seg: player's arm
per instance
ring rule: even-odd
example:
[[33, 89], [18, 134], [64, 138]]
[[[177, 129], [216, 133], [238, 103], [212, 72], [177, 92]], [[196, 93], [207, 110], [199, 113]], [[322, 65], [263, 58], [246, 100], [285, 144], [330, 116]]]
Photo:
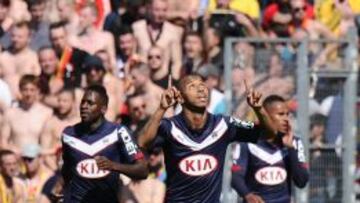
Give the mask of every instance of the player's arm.
[[247, 83], [245, 79], [244, 82], [247, 97], [247, 101], [248, 105], [252, 108], [257, 117], [259, 121], [259, 126], [265, 130], [265, 133], [260, 133], [263, 135], [268, 137], [266, 138], [272, 138], [277, 135], [278, 131], [277, 132], [277, 127], [268, 115], [264, 108], [262, 106], [261, 102], [260, 102], [262, 95], [261, 93], [249, 88], [248, 84]]
[[64, 143], [63, 138], [62, 140], [62, 154], [63, 164], [61, 170], [61, 177], [63, 177], [64, 185], [65, 186], [70, 182], [72, 178], [72, 174], [70, 168], [71, 168], [70, 165], [71, 164], [70, 161], [71, 161], [70, 157], [70, 153], [68, 145]]
[[144, 160], [144, 156], [131, 135], [127, 128], [123, 127], [120, 127], [117, 132], [118, 132], [119, 143], [120, 151], [120, 156], [124, 158], [124, 162], [120, 162], [122, 163], [112, 161], [107, 158], [103, 156], [96, 156], [95, 159], [97, 164], [100, 169], [105, 170], [109, 170], [118, 172], [127, 176], [133, 179], [143, 179], [147, 178], [149, 172], [146, 161]]
[[245, 197], [246, 195], [250, 193], [250, 191], [247, 186], [245, 182], [245, 177], [247, 173], [248, 163], [248, 155], [247, 148], [246, 144], [242, 143], [240, 145], [240, 149], [236, 157], [238, 157], [234, 162], [232, 168], [232, 178], [231, 185], [240, 196]]
[[176, 88], [172, 87], [171, 80], [171, 76], [170, 76], [168, 89], [165, 90], [161, 98], [160, 106], [158, 108], [153, 114], [145, 125], [142, 130], [139, 134], [138, 143], [141, 148], [148, 148], [155, 138], [157, 134], [161, 121], [167, 109], [176, 104], [176, 98], [178, 98], [180, 94]]
[[140, 159], [136, 160], [133, 164], [125, 164], [114, 162], [110, 160], [103, 156], [96, 156], [95, 159], [99, 169], [115, 171], [125, 175], [132, 179], [146, 179], [148, 175], [149, 171], [148, 170], [147, 163], [144, 159]]
[[292, 133], [290, 133], [282, 137], [283, 144], [288, 148], [289, 156], [289, 167], [292, 175], [292, 179], [297, 187], [301, 188], [305, 187], [308, 181], [309, 181], [309, 177], [308, 164], [307, 166], [304, 150], [303, 144], [300, 139], [294, 139]]
[[247, 174], [248, 162], [248, 149], [246, 145], [247, 144], [242, 143], [241, 145], [240, 152], [238, 155], [239, 158], [234, 162], [232, 169], [232, 177], [231, 184], [235, 191], [249, 203], [262, 203], [263, 201], [261, 197], [257, 195], [250, 191], [246, 184], [245, 178]]

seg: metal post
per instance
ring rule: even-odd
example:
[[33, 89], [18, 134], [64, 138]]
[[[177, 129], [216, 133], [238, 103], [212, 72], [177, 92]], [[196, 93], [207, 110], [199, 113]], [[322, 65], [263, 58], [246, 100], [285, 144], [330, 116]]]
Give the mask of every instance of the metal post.
[[355, 187], [354, 183], [355, 179], [355, 168], [356, 142], [356, 108], [357, 86], [357, 70], [358, 66], [357, 61], [357, 47], [358, 41], [356, 32], [355, 28], [348, 31], [348, 38], [349, 42], [346, 50], [346, 55], [345, 60], [346, 67], [350, 72], [345, 82], [344, 87], [344, 107], [343, 115], [343, 151], [342, 155], [343, 161], [343, 165], [342, 170], [343, 174], [343, 184], [342, 193], [343, 191], [342, 202], [345, 203], [355, 203]]
[[[227, 114], [230, 115], [232, 114], [232, 75], [233, 57], [233, 53], [232, 46], [233, 40], [230, 38], [226, 38], [225, 42], [224, 61], [224, 65], [225, 65], [224, 69], [225, 95], [227, 111]], [[231, 192], [231, 171], [232, 159], [232, 155], [231, 151], [232, 147], [231, 144], [227, 149], [225, 160], [223, 179], [222, 188], [222, 193], [223, 197], [222, 202], [225, 203], [229, 203], [234, 202], [234, 196]]]
[[[309, 160], [309, 111], [308, 113], [309, 105], [309, 75], [308, 52], [308, 39], [304, 39], [300, 44], [297, 55], [297, 76], [296, 74], [297, 80], [297, 99], [298, 103], [297, 118], [297, 126], [298, 124], [296, 135], [301, 137], [304, 144], [304, 148], [308, 162]], [[308, 186], [305, 188], [300, 190], [296, 189], [296, 203], [308, 203]]]

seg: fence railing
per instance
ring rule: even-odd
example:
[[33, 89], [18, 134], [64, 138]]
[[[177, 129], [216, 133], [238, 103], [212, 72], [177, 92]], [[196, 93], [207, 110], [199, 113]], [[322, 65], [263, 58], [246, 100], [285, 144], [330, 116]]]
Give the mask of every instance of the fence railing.
[[[224, 60], [225, 95], [227, 103], [227, 114], [236, 115], [243, 119], [249, 115], [245, 106], [241, 104], [245, 101], [242, 94], [238, 89], [236, 74], [245, 74], [247, 79], [252, 78], [251, 84], [267, 93], [286, 94], [286, 98], [294, 103], [288, 106], [294, 106], [295, 134], [302, 139], [310, 166], [310, 182], [305, 189], [296, 190], [295, 195], [296, 202], [304, 203], [311, 202], [337, 202], [350, 203], [355, 202], [355, 196], [354, 183], [355, 179], [356, 131], [356, 111], [358, 76], [358, 40], [356, 30], [351, 28], [346, 38], [335, 40], [314, 40], [306, 39], [302, 40], [280, 39], [232, 38], [225, 39]], [[223, 182], [223, 202], [228, 203], [236, 201], [230, 186], [231, 173], [232, 153], [228, 150]], [[319, 114], [325, 115], [327, 122], [323, 124], [324, 130], [321, 146], [315, 146], [310, 142], [316, 142], [317, 137], [315, 129], [310, 130], [314, 125], [311, 120], [310, 115]], [[331, 55], [329, 61], [321, 67], [312, 67], [320, 53], [327, 44], [336, 44], [336, 48]], [[288, 89], [281, 90], [281, 84], [285, 84]], [[314, 109], [314, 103], [319, 105]], [[315, 159], [320, 160], [314, 164]], [[330, 178], [333, 173], [334, 180]], [[281, 68], [281, 74], [278, 73]]]

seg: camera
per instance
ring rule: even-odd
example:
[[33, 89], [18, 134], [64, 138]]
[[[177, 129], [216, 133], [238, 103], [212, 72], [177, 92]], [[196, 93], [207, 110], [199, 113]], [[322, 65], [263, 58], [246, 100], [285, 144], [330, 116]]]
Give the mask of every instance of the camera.
[[231, 12], [215, 12], [211, 14], [211, 15], [209, 23], [210, 27], [212, 27], [218, 30], [220, 30], [224, 37], [230, 36], [231, 37], [242, 37], [246, 36], [246, 33], [244, 27], [236, 21], [235, 15]]

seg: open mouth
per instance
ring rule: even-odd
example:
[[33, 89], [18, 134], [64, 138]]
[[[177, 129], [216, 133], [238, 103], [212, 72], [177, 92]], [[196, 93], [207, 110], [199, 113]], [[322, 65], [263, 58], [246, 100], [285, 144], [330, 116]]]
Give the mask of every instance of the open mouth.
[[208, 98], [207, 96], [201, 96], [197, 98], [202, 102], [207, 102]]

